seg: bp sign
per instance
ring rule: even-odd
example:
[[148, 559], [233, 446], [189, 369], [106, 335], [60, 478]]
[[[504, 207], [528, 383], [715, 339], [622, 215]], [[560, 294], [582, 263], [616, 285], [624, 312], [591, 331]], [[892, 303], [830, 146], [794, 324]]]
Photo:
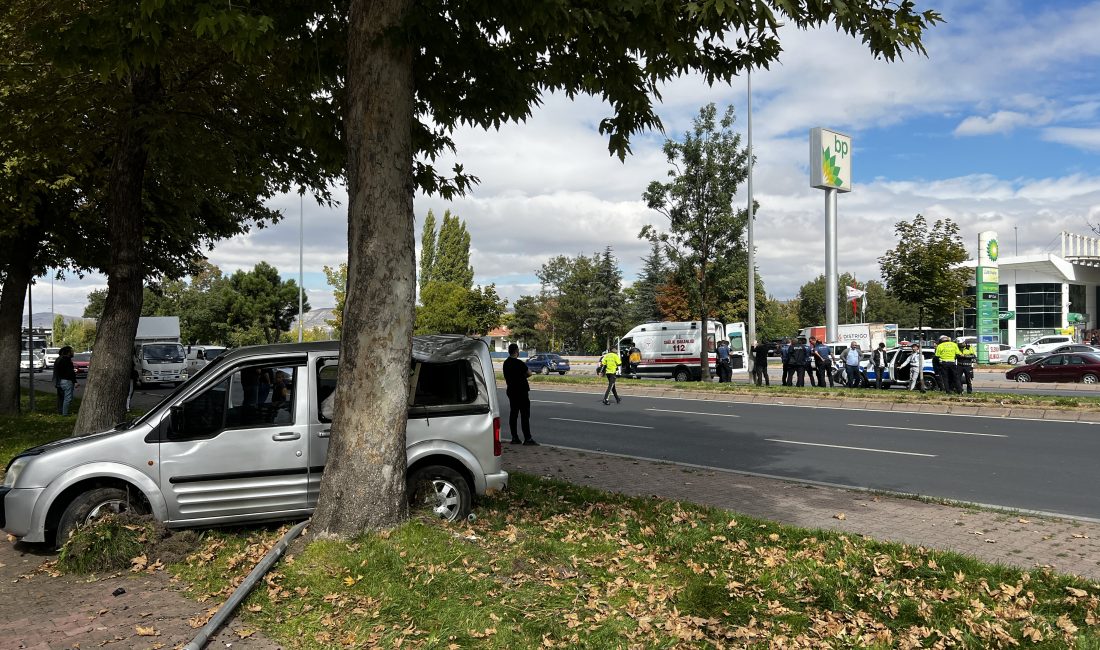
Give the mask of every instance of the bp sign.
[[1000, 332], [999, 321], [1004, 319], [1005, 313], [1000, 312], [999, 293], [999, 270], [998, 266], [999, 250], [996, 232], [992, 231], [979, 232], [978, 261], [975, 276], [975, 292], [977, 317], [978, 359], [979, 363], [989, 363], [988, 344], [997, 340]]
[[851, 170], [852, 166], [852, 150], [851, 137], [828, 129], [818, 127], [810, 130], [810, 173], [811, 187], [819, 189], [834, 189], [840, 192], [850, 192], [852, 188]]

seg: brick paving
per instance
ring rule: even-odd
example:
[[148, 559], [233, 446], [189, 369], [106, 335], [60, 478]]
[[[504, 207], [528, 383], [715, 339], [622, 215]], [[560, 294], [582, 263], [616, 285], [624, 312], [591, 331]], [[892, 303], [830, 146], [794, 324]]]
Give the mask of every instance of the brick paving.
[[[0, 545], [0, 650], [68, 650], [98, 648], [139, 649], [180, 648], [193, 639], [197, 631], [188, 622], [191, 618], [205, 615], [208, 608], [220, 603], [199, 604], [183, 595], [165, 573], [145, 574], [125, 573], [96, 578], [73, 576], [52, 577], [37, 569], [55, 555], [34, 546], [3, 541]], [[250, 627], [234, 619], [207, 644], [207, 649], [234, 648], [249, 650], [275, 650], [282, 647], [255, 633], [242, 639]], [[126, 591], [118, 596], [112, 595], [119, 587]]]

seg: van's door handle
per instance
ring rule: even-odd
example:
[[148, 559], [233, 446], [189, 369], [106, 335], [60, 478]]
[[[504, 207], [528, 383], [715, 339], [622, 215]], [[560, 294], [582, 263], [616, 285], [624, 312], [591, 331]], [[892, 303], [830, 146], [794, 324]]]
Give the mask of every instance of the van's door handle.
[[301, 434], [297, 432], [285, 432], [272, 435], [272, 441], [282, 441], [297, 440], [301, 438]]
[[324, 429], [319, 432], [318, 437], [321, 438], [329, 438], [331, 434], [331, 429]]

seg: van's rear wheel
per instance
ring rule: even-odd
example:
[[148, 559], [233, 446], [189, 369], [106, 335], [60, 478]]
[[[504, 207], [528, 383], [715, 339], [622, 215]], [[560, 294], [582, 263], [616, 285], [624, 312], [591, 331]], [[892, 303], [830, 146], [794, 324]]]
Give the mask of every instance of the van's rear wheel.
[[465, 478], [455, 470], [445, 466], [428, 466], [419, 469], [409, 477], [407, 485], [409, 504], [412, 509], [426, 509], [439, 518], [452, 522], [464, 520], [472, 511], [472, 491]]
[[675, 370], [673, 375], [673, 379], [678, 382], [686, 382], [691, 380], [691, 373], [686, 367], [680, 367]]
[[140, 502], [135, 500], [124, 490], [112, 486], [93, 489], [80, 494], [67, 506], [58, 523], [55, 539], [55, 547], [61, 547], [75, 529], [110, 514], [132, 513], [137, 514], [145, 514], [145, 508]]

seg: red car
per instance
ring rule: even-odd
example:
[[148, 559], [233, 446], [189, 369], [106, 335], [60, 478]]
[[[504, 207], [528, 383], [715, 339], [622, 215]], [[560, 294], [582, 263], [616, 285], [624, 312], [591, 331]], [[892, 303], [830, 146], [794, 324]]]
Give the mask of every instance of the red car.
[[88, 373], [88, 369], [90, 364], [91, 352], [85, 352], [81, 353], [73, 354], [72, 361], [75, 373], [77, 377], [86, 377]]
[[1016, 367], [1006, 372], [1006, 378], [1020, 382], [1079, 382], [1089, 384], [1095, 384], [1100, 382], [1100, 354], [1088, 353], [1066, 353], [1064, 354], [1051, 354], [1034, 363]]

